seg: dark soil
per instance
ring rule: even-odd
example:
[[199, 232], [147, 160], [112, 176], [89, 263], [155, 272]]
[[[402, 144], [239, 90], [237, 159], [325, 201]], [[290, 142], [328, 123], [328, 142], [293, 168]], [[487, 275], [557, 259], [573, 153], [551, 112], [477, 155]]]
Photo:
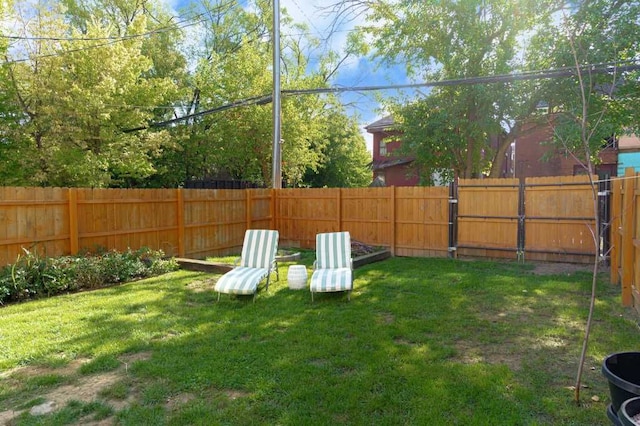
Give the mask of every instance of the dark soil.
[[381, 247], [371, 246], [355, 240], [352, 240], [351, 245], [352, 257], [357, 257], [381, 251], [386, 248]]

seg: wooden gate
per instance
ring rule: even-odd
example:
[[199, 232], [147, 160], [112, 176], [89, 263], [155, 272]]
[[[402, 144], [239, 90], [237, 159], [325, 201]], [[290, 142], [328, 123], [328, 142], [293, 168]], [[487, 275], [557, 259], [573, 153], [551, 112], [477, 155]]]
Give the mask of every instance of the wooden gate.
[[520, 252], [519, 231], [520, 211], [520, 183], [518, 179], [460, 179], [457, 191], [457, 217], [453, 219], [457, 224], [457, 237], [454, 245], [458, 256], [490, 257], [517, 258]]

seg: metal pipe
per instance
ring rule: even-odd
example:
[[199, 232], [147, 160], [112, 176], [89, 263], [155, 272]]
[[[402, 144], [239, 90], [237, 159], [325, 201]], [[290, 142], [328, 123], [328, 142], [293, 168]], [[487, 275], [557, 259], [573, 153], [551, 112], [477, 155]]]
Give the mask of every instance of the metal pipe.
[[282, 184], [281, 155], [281, 97], [280, 64], [280, 0], [274, 0], [273, 3], [273, 102], [272, 106], [273, 116], [273, 137], [272, 156], [273, 160], [272, 171], [272, 188], [281, 190]]

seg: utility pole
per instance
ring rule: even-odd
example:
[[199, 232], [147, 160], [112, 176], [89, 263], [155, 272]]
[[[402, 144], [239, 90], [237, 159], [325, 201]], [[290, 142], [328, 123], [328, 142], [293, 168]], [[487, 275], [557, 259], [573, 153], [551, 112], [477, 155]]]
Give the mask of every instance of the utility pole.
[[272, 155], [273, 159], [272, 174], [272, 188], [281, 190], [282, 184], [281, 155], [281, 96], [280, 63], [280, 0], [273, 0], [273, 97], [273, 101], [272, 105], [273, 109], [273, 150]]

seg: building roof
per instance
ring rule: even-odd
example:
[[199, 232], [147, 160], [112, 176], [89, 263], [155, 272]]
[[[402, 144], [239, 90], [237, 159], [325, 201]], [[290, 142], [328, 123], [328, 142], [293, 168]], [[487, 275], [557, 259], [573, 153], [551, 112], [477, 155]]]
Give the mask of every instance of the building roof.
[[373, 133], [379, 131], [383, 131], [388, 129], [395, 124], [392, 116], [386, 116], [364, 127], [369, 133]]
[[382, 160], [374, 160], [372, 163], [372, 169], [375, 171], [384, 169], [395, 166], [400, 165], [409, 164], [415, 160], [412, 158], [386, 158]]
[[640, 150], [640, 138], [635, 135], [624, 135], [619, 137], [618, 146], [620, 151], [635, 151]]

